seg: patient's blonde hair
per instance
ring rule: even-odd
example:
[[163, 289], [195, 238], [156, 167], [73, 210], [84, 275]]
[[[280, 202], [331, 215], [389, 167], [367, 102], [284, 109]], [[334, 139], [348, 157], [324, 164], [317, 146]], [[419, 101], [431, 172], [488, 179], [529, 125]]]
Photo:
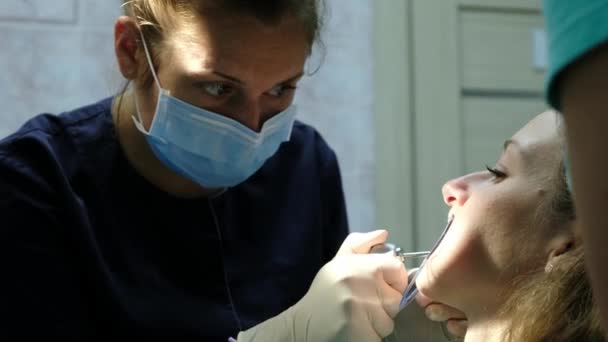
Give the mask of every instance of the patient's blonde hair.
[[572, 341], [583, 342], [605, 341], [601, 329], [598, 309], [593, 299], [591, 288], [585, 269], [583, 249], [579, 247], [561, 258], [559, 265], [555, 265], [550, 272], [539, 271], [536, 275], [520, 280], [515, 291], [504, 309], [504, 315], [509, 318], [510, 324], [505, 341], [512, 342], [568, 342]]

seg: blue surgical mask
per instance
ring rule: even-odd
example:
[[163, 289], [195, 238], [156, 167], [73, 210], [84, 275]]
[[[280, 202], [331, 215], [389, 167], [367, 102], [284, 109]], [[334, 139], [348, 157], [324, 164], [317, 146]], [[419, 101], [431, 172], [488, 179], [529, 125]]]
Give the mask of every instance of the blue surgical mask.
[[137, 117], [133, 116], [136, 127], [145, 135], [148, 143], [158, 159], [175, 172], [207, 188], [218, 188], [231, 187], [243, 182], [259, 170], [268, 159], [275, 154], [282, 143], [289, 141], [297, 110], [293, 104], [282, 112], [277, 114], [265, 122], [259, 134], [240, 123], [225, 116], [197, 107], [171, 96], [169, 92], [162, 88], [154, 69], [146, 43], [142, 41], [149, 65], [159, 91], [157, 106], [149, 131], [144, 129], [139, 109], [137, 107]]

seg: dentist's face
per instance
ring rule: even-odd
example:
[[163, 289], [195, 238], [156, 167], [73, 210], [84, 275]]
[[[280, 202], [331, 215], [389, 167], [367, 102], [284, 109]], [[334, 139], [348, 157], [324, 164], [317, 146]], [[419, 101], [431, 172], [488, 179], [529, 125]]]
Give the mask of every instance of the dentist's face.
[[[306, 28], [295, 15], [287, 14], [275, 25], [266, 25], [251, 16], [221, 12], [200, 15], [169, 30], [163, 44], [159, 59], [158, 77], [163, 88], [169, 90], [172, 95], [191, 104], [226, 116], [237, 121], [255, 131], [259, 131], [265, 121], [285, 109], [292, 103], [297, 85], [304, 72], [304, 65], [310, 49]], [[139, 103], [145, 127], [148, 128], [152, 120], [158, 94], [157, 85], [153, 85]], [[140, 54], [140, 62], [147, 67], [147, 62], [143, 54]]]
[[429, 297], [469, 313], [493, 311], [499, 306], [515, 277], [544, 265], [549, 252], [547, 241], [551, 234], [551, 223], [542, 209], [542, 204], [550, 198], [561, 158], [558, 134], [558, 120], [554, 112], [545, 112], [536, 117], [506, 142], [504, 151], [496, 165], [484, 170], [451, 180], [445, 184], [442, 190], [445, 202], [449, 207], [453, 222], [448, 233], [418, 278], [417, 284], [420, 291]]

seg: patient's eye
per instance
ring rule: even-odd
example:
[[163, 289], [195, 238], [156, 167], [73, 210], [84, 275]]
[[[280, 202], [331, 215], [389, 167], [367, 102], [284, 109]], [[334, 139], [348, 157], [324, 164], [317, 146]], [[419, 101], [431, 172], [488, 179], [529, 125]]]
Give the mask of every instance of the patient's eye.
[[505, 173], [501, 171], [496, 168], [493, 168], [486, 165], [486, 167], [487, 171], [491, 173], [495, 178], [499, 178], [501, 179], [506, 177], [507, 176], [506, 173]]

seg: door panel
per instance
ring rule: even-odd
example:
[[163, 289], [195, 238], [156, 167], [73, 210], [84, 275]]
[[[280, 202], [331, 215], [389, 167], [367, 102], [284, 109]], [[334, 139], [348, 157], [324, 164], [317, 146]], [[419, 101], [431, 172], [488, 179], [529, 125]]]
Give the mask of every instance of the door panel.
[[534, 67], [533, 44], [533, 36], [534, 30], [542, 27], [542, 15], [537, 11], [512, 11], [497, 9], [474, 9], [464, 8], [459, 11], [460, 34], [462, 61], [463, 89], [470, 91], [481, 90], [523, 92], [532, 92], [537, 93], [542, 90], [543, 82], [543, 71]]
[[500, 152], [501, 144], [534, 115], [543, 110], [543, 71], [534, 66], [533, 30], [543, 26], [539, 1], [508, 2], [489, 0], [413, 0], [412, 12], [413, 16], [413, 68], [415, 76], [413, 88], [414, 113], [415, 175], [415, 235], [417, 249], [429, 248], [439, 236], [445, 224], [447, 210], [440, 193], [441, 186], [449, 179], [483, 167], [483, 163], [493, 163]]

